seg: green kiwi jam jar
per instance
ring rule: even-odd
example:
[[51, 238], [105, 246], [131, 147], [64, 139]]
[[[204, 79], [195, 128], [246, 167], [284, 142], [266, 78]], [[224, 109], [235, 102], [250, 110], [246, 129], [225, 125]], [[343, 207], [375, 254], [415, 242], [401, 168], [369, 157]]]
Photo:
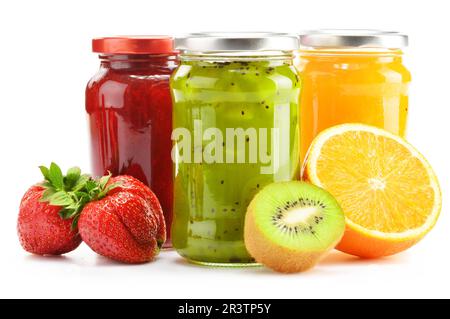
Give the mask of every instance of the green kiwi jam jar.
[[243, 237], [244, 221], [247, 207], [255, 194], [266, 185], [273, 182], [299, 179], [299, 145], [298, 106], [301, 83], [293, 65], [293, 52], [298, 48], [298, 37], [287, 34], [257, 33], [199, 33], [176, 39], [176, 47], [180, 52], [181, 63], [172, 76], [170, 85], [173, 103], [172, 159], [174, 163], [174, 218], [172, 226], [172, 243], [178, 253], [192, 262], [201, 264], [238, 266], [255, 264], [246, 249]]

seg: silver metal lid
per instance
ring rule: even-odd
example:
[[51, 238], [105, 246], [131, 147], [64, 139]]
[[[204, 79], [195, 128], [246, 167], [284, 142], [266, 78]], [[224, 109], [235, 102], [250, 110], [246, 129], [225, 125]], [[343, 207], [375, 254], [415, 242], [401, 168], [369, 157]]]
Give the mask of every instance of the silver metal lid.
[[408, 46], [408, 36], [397, 32], [376, 30], [314, 30], [310, 31], [306, 31], [300, 34], [300, 47], [326, 48], [374, 48], [399, 49]]
[[175, 47], [177, 50], [194, 52], [216, 52], [239, 51], [290, 51], [298, 49], [299, 43], [297, 35], [285, 33], [275, 33], [257, 32], [253, 33], [247, 32], [227, 33], [218, 32], [220, 33], [194, 33], [175, 39]]

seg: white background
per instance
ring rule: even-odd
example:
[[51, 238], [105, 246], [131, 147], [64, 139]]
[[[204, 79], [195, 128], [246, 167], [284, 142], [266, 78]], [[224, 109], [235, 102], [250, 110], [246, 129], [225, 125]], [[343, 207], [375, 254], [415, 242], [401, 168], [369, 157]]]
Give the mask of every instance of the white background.
[[[360, 1], [287, 1], [283, 0], [261, 1], [228, 0], [216, 1], [149, 1], [15, 1], [0, 1], [0, 165], [2, 177], [0, 184], [0, 297], [142, 297], [146, 298], [243, 297], [327, 298], [334, 297], [450, 297], [450, 217], [448, 213], [448, 195], [450, 175], [449, 141], [450, 137], [450, 26], [449, 9], [443, 6], [449, 1]], [[443, 207], [441, 216], [434, 230], [420, 243], [405, 253], [378, 261], [364, 261], [335, 251], [317, 267], [306, 273], [287, 276], [273, 273], [263, 268], [235, 269], [218, 269], [198, 267], [186, 263], [173, 252], [165, 252], [153, 263], [136, 266], [119, 265], [97, 256], [84, 245], [74, 252], [59, 258], [33, 257], [22, 250], [16, 236], [16, 219], [21, 196], [30, 185], [40, 180], [38, 165], [55, 161], [65, 168], [76, 165], [89, 172], [89, 159], [84, 104], [84, 86], [98, 67], [98, 61], [90, 46], [91, 37], [124, 34], [174, 34], [199, 31], [279, 31], [294, 32], [314, 28], [377, 28], [403, 31], [410, 35], [410, 46], [406, 53], [408, 66], [413, 74], [410, 103], [409, 139], [429, 160], [437, 172], [443, 192]]]

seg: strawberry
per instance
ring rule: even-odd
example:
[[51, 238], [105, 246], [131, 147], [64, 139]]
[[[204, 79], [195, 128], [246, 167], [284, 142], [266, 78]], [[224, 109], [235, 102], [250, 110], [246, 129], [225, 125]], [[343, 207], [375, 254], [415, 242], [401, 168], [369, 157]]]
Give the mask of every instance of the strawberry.
[[[111, 190], [109, 194], [113, 194], [117, 192], [127, 191], [135, 194], [140, 196], [147, 202], [148, 202], [153, 209], [153, 211], [156, 216], [159, 225], [165, 225], [165, 221], [162, 209], [159, 201], [155, 194], [144, 184], [139, 180], [131, 176], [126, 175], [123, 175], [112, 178], [111, 182], [116, 184], [116, 187]], [[166, 227], [159, 227], [156, 236], [157, 241], [160, 248], [164, 243], [166, 239]]]
[[145, 185], [131, 176], [120, 176], [111, 178], [110, 174], [97, 179], [85, 174], [81, 174], [80, 169], [75, 167], [68, 170], [64, 177], [60, 168], [52, 162], [49, 168], [43, 166], [39, 167], [45, 179], [42, 183], [32, 186], [26, 193], [21, 202], [17, 226], [20, 243], [24, 249], [30, 252], [43, 255], [57, 255], [69, 252], [77, 247], [83, 239], [89, 247], [100, 254], [118, 261], [129, 263], [140, 263], [152, 260], [158, 253], [166, 238], [166, 229], [161, 207], [158, 200], [152, 191]]
[[145, 185], [131, 176], [119, 176], [110, 179], [106, 186], [110, 188], [104, 197], [88, 203], [82, 211], [78, 222], [79, 232], [84, 242], [93, 250], [99, 254], [121, 262], [130, 263], [143, 263], [151, 260], [156, 256], [165, 240], [166, 232], [164, 220], [159, 202], [151, 190]]
[[[69, 218], [64, 220], [59, 214], [64, 213], [62, 207], [64, 200], [61, 195], [64, 188], [70, 189], [75, 184], [81, 176], [78, 169], [74, 168], [69, 170], [66, 176], [63, 176], [59, 167], [52, 163], [49, 169], [41, 166], [41, 170], [45, 178], [45, 182], [41, 184], [31, 186], [27, 191], [21, 200], [17, 225], [17, 229], [20, 243], [25, 250], [31, 253], [42, 255], [59, 255], [72, 251], [80, 245], [81, 239], [77, 231], [73, 226], [73, 220]], [[46, 201], [50, 198], [52, 198], [51, 202]]]

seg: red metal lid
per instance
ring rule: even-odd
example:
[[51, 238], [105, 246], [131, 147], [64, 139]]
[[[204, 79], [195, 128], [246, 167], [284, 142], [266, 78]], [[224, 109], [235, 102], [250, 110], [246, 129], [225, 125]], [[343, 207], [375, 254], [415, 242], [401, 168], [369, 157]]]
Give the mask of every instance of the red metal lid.
[[124, 36], [110, 37], [96, 38], [92, 40], [92, 50], [97, 53], [114, 54], [155, 54], [174, 53], [174, 41], [172, 37], [168, 36], [150, 36]]

